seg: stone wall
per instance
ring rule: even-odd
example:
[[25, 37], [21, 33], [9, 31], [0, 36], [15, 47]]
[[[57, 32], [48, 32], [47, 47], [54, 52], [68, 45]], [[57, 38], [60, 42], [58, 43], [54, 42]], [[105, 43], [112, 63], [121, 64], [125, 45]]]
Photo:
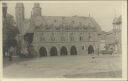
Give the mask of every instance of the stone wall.
[[[34, 35], [33, 43], [32, 43], [35, 48], [36, 52], [37, 50], [38, 55], [40, 55], [39, 50], [43, 47], [45, 48], [47, 52], [47, 56], [50, 56], [50, 51], [52, 47], [55, 47], [57, 50], [57, 54], [60, 55], [61, 53], [61, 48], [64, 46], [67, 50], [67, 55], [71, 55], [71, 47], [74, 46], [75, 46], [75, 47], [77, 51], [77, 55], [87, 55], [88, 53], [88, 47], [91, 45], [92, 46], [94, 50], [94, 54], [98, 54], [99, 50], [99, 42], [98, 38], [97, 33], [96, 31], [82, 31], [80, 32], [76, 31], [78, 32], [74, 31], [66, 32], [67, 31], [63, 32], [59, 31], [58, 32], [54, 31], [50, 32], [51, 31], [44, 31], [40, 32], [35, 32]], [[65, 40], [62, 40], [61, 37], [64, 37]], [[74, 37], [74, 40], [71, 40], [71, 37]], [[54, 37], [55, 39], [53, 40], [50, 38]], [[82, 37], [81, 39], [79, 38]]]

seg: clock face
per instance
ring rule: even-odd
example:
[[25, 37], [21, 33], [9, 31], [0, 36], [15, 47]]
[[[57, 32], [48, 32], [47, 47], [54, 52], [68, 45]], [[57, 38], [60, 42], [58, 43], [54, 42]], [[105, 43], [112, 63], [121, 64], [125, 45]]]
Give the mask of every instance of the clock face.
[[43, 23], [41, 22], [43, 22], [42, 17], [39, 16], [34, 19], [35, 25], [36, 27], [40, 27]]

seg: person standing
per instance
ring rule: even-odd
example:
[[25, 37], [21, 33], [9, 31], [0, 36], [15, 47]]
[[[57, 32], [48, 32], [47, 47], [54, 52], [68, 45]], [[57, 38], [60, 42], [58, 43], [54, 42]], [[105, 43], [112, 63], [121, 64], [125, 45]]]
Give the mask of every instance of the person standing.
[[12, 61], [12, 56], [14, 52], [14, 48], [11, 46], [9, 50], [9, 61]]
[[96, 63], [96, 57], [94, 53], [94, 50], [92, 48], [91, 53], [91, 63]]

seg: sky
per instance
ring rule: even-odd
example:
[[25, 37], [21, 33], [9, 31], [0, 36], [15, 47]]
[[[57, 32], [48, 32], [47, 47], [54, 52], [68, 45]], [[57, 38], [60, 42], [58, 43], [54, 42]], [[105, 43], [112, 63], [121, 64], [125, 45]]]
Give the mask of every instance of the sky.
[[[48, 1], [40, 2], [40, 5], [42, 9], [42, 16], [73, 16], [75, 15], [87, 17], [89, 16], [89, 12], [90, 14], [90, 16], [94, 18], [96, 21], [101, 27], [103, 31], [110, 31], [112, 28], [113, 27], [112, 24], [114, 18], [120, 16], [122, 12], [122, 4], [121, 0], [119, 1]], [[30, 18], [32, 9], [33, 7], [33, 2], [24, 2], [25, 14], [25, 18]], [[11, 2], [7, 3], [8, 9], [8, 13], [14, 16], [15, 19], [15, 8], [16, 2], [12, 2], [10, 3]]]

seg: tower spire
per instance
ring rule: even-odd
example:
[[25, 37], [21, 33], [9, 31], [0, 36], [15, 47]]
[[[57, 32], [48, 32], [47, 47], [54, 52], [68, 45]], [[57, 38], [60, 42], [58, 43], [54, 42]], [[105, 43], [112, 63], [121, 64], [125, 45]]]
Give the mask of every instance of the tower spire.
[[34, 3], [33, 10], [33, 14], [34, 18], [36, 16], [41, 16], [41, 8], [39, 3]]
[[16, 3], [15, 9], [16, 23], [20, 33], [22, 34], [23, 32], [23, 22], [25, 18], [24, 15], [24, 4], [22, 3]]

